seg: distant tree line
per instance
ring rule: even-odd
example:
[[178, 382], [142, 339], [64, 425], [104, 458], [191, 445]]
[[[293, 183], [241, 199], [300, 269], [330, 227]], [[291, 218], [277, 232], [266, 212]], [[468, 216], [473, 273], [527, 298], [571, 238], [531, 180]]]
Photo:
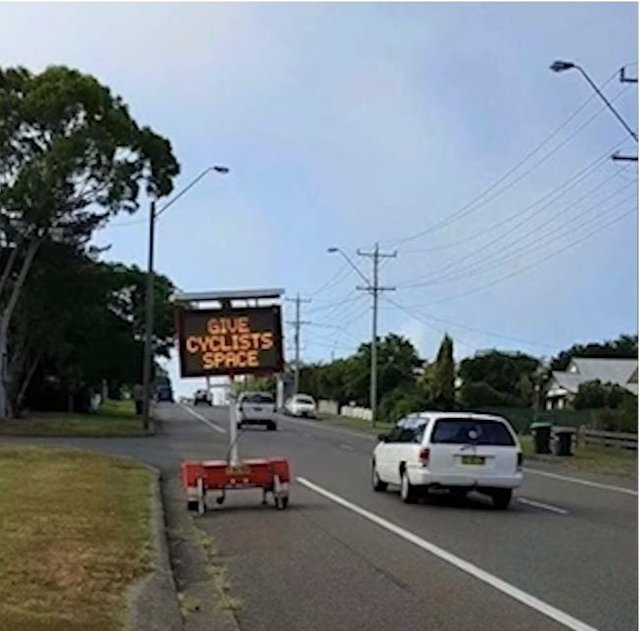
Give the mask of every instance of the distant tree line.
[[[432, 362], [421, 360], [410, 341], [396, 334], [389, 334], [378, 342], [379, 408], [381, 418], [393, 421], [413, 411], [424, 409], [479, 409], [491, 407], [530, 409], [536, 401], [542, 410], [545, 387], [551, 376], [551, 370], [537, 358], [520, 352], [506, 352], [494, 349], [478, 352], [472, 357], [463, 359], [456, 370], [453, 355], [453, 341], [448, 335], [444, 336], [436, 357]], [[334, 400], [343, 405], [353, 402], [366, 407], [369, 403], [369, 389], [371, 344], [361, 344], [355, 354], [327, 363], [308, 364], [301, 368], [301, 390], [317, 398]], [[549, 366], [566, 367], [572, 357], [637, 357], [637, 336], [621, 335], [617, 340], [584, 345], [575, 345], [552, 358]], [[619, 387], [603, 386], [604, 392], [594, 391], [595, 385], [583, 387], [576, 401], [576, 409], [593, 408], [624, 409], [628, 418], [631, 410], [628, 401], [637, 399]]]

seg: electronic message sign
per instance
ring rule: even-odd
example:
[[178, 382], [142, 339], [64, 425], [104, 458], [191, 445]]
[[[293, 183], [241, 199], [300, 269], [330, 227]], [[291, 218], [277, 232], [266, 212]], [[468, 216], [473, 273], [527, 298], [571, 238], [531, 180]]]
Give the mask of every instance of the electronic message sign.
[[197, 377], [210, 375], [268, 374], [283, 371], [281, 310], [279, 306], [264, 307], [205, 310], [179, 309], [177, 316], [179, 349], [181, 372], [181, 377]]

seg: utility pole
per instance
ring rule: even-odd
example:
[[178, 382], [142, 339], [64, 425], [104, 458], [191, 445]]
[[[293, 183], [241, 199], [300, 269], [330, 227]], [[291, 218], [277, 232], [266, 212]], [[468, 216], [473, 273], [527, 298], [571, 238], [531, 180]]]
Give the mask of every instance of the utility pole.
[[147, 279], [146, 288], [145, 321], [145, 329], [143, 363], [143, 426], [146, 431], [149, 427], [150, 423], [151, 379], [153, 356], [152, 348], [153, 326], [154, 296], [154, 249], [155, 227], [156, 212], [155, 211], [155, 200], [150, 201], [149, 216], [149, 233]]
[[301, 320], [301, 304], [306, 303], [310, 303], [311, 299], [302, 299], [298, 293], [295, 299], [286, 299], [287, 301], [295, 303], [295, 320], [288, 323], [293, 325], [295, 331], [294, 335], [295, 351], [294, 384], [294, 394], [298, 394], [300, 379], [300, 330], [301, 326], [309, 323]]
[[379, 281], [379, 263], [381, 258], [395, 258], [398, 252], [388, 253], [380, 253], [379, 243], [376, 243], [373, 252], [370, 252], [358, 250], [357, 255], [373, 259], [373, 282], [363, 287], [356, 287], [361, 291], [367, 291], [371, 293], [373, 300], [371, 354], [370, 387], [371, 426], [375, 428], [377, 411], [377, 387], [378, 383], [377, 374], [377, 369], [378, 365], [377, 358], [378, 334], [377, 336], [378, 320], [378, 308], [379, 294], [382, 292], [395, 290], [395, 287], [388, 287], [380, 286]]

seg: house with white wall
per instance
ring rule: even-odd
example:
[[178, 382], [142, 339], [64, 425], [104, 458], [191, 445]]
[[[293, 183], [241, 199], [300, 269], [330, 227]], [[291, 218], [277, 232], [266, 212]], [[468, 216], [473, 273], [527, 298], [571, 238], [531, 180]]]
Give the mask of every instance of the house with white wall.
[[577, 394], [580, 385], [587, 382], [598, 380], [603, 383], [612, 383], [624, 388], [637, 396], [638, 392], [638, 359], [632, 359], [573, 358], [565, 371], [553, 371], [551, 380], [545, 395], [545, 406], [547, 410], [564, 409], [571, 405]]

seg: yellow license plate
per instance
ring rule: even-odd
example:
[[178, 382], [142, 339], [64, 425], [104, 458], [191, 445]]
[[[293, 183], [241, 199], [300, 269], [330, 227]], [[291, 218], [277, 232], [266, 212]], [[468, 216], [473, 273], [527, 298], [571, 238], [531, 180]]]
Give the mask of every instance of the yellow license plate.
[[234, 476], [245, 476], [250, 474], [250, 468], [246, 466], [229, 466], [226, 470], [227, 475]]
[[485, 461], [485, 457], [472, 455], [462, 456], [462, 465], [484, 465]]

